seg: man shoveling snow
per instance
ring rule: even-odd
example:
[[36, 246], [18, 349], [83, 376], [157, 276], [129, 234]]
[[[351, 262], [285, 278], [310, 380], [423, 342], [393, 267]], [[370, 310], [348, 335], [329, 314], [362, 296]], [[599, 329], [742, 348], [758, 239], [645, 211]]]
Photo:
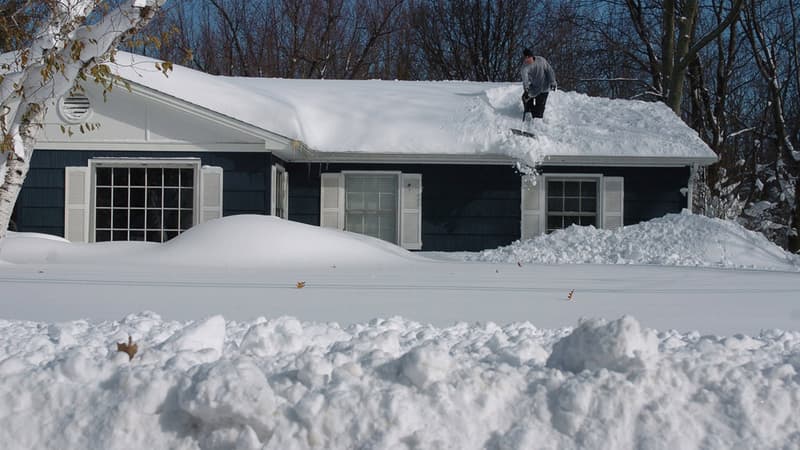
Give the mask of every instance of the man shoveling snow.
[[[523, 64], [520, 70], [521, 78], [524, 91], [522, 96], [522, 100], [524, 108], [523, 117], [524, 124], [526, 114], [530, 112], [533, 121], [534, 118], [543, 118], [549, 91], [555, 90], [557, 86], [555, 74], [552, 67], [546, 59], [540, 56], [534, 56], [531, 50], [526, 48], [523, 52]], [[526, 131], [511, 129], [517, 134], [533, 137], [533, 134]]]

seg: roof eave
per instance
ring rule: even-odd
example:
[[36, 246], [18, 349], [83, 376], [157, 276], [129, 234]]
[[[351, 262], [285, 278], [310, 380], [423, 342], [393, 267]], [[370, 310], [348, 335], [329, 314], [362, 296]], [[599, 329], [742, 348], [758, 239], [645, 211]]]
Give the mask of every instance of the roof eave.
[[295, 145], [292, 139], [215, 111], [187, 101], [134, 81], [128, 79], [131, 93], [139, 95], [153, 101], [161, 103], [187, 113], [213, 121], [265, 141], [265, 150], [280, 151], [291, 149]]
[[[519, 161], [506, 155], [494, 154], [446, 154], [380, 153], [354, 152], [324, 152], [305, 149], [295, 153], [286, 161], [293, 162], [330, 163], [363, 163], [367, 162], [378, 164], [463, 164], [510, 165]], [[542, 166], [608, 166], [647, 167], [706, 166], [717, 162], [717, 157], [661, 156], [657, 157], [647, 156], [618, 156], [606, 155], [598, 156], [576, 155], [549, 155], [542, 162]]]

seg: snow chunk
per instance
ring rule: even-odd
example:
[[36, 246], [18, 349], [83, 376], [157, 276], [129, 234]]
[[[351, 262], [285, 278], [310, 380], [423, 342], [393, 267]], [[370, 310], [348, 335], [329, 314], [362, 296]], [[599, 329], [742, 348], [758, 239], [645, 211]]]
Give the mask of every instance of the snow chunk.
[[[272, 422], [277, 403], [275, 396], [263, 372], [248, 358], [238, 358], [233, 360], [225, 359], [192, 368], [180, 384], [177, 393], [178, 403], [181, 409], [200, 421], [203, 425], [212, 429], [229, 427], [234, 424], [245, 425], [254, 431], [256, 435], [263, 439], [269, 436], [274, 425]], [[240, 439], [237, 432], [236, 439]]]
[[593, 370], [606, 369], [623, 373], [645, 367], [648, 361], [658, 354], [658, 339], [654, 330], [642, 329], [638, 321], [629, 315], [608, 323], [605, 319], [593, 319], [584, 321], [569, 335], [554, 344], [552, 353], [546, 363], [547, 367], [578, 373], [584, 370]]
[[447, 376], [452, 364], [451, 358], [447, 351], [435, 345], [430, 344], [417, 347], [405, 354], [401, 359], [402, 372], [413, 384], [419, 388], [423, 388], [433, 383], [444, 380]]
[[209, 318], [203, 321], [196, 322], [182, 329], [173, 335], [158, 347], [162, 351], [175, 353], [186, 352], [197, 352], [208, 353], [211, 358], [218, 359], [222, 354], [226, 334], [225, 327], [225, 319], [221, 316], [217, 315]]

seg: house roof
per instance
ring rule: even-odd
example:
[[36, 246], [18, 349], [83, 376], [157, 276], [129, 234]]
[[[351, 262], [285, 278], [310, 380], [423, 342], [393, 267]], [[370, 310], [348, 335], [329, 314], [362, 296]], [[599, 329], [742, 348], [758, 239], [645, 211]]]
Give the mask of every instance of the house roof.
[[114, 68], [123, 78], [142, 86], [300, 143], [311, 154], [341, 160], [363, 160], [366, 153], [377, 159], [388, 155], [413, 157], [425, 160], [471, 159], [520, 160], [529, 163], [581, 163], [625, 161], [629, 164], [708, 164], [716, 161], [716, 156], [691, 128], [662, 103], [592, 97], [575, 92], [555, 91], [549, 97], [544, 121], [526, 122], [523, 126], [537, 135], [535, 139], [513, 135], [509, 129], [522, 127], [521, 85], [517, 83], [498, 83], [451, 81], [312, 80], [215, 76], [177, 65], [167, 77], [154, 67], [157, 60], [119, 51]]

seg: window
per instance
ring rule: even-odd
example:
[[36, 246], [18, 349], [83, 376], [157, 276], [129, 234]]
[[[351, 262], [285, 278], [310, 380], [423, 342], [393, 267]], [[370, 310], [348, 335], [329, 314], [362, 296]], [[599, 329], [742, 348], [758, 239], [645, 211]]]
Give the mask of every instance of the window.
[[594, 174], [545, 174], [534, 177], [522, 177], [520, 239], [530, 239], [545, 233], [564, 228], [573, 224], [594, 226], [605, 229], [617, 229], [624, 225], [624, 208], [625, 200], [624, 177]]
[[142, 163], [106, 162], [94, 163], [94, 190], [93, 229], [95, 242], [110, 241], [141, 241], [164, 242], [178, 235], [194, 225], [196, 213], [198, 166], [192, 163], [175, 163], [160, 165]]
[[394, 243], [411, 250], [422, 249], [422, 174], [379, 171], [346, 171], [334, 173], [322, 173], [320, 179], [320, 226], [364, 234]]
[[398, 243], [398, 176], [394, 174], [345, 174], [345, 230], [372, 236], [394, 243]]
[[565, 228], [573, 224], [598, 226], [598, 181], [590, 179], [546, 179], [546, 218], [547, 232]]

